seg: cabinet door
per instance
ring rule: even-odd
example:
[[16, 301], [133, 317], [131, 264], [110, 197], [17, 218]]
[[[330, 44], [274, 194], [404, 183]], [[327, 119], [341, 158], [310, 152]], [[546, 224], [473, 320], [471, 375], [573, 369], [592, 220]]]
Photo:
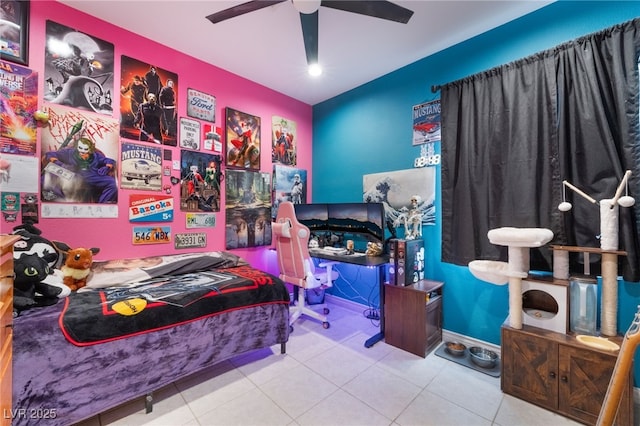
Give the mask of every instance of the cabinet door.
[[441, 322], [442, 314], [442, 300], [441, 296], [437, 296], [436, 300], [432, 299], [427, 305], [426, 310], [426, 351], [428, 352], [440, 342], [442, 341], [442, 326]]
[[[616, 357], [591, 350], [560, 345], [559, 352], [559, 411], [590, 424], [596, 423], [615, 365]], [[629, 391], [625, 388], [616, 423], [620, 425], [630, 424], [628, 417], [629, 410], [624, 408], [628, 406]]]
[[552, 410], [557, 410], [558, 392], [557, 373], [558, 357], [558, 344], [549, 340], [536, 337], [532, 334], [524, 333], [502, 327], [502, 366], [501, 383], [503, 392]]
[[426, 310], [425, 293], [421, 291], [417, 291], [409, 287], [405, 287], [385, 285], [385, 306], [384, 310], [385, 316], [385, 341], [389, 344], [425, 358], [426, 342], [426, 329], [425, 325], [426, 317]]

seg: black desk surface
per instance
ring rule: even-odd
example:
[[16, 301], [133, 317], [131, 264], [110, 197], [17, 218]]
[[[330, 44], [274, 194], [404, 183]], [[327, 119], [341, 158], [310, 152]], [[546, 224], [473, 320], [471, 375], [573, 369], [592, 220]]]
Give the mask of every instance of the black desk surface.
[[361, 254], [356, 254], [352, 255], [342, 254], [338, 255], [325, 252], [321, 250], [310, 250], [309, 253], [311, 257], [328, 260], [338, 261], [338, 262], [354, 264], [362, 266], [379, 266], [389, 262], [389, 255], [373, 256], [368, 256]]

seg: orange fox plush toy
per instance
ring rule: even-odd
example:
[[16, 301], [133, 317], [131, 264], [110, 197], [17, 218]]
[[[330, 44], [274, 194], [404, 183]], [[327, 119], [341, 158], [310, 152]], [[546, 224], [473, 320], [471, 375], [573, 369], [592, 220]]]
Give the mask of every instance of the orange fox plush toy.
[[66, 256], [65, 264], [61, 268], [63, 276], [63, 283], [69, 287], [73, 292], [87, 285], [87, 280], [91, 271], [91, 267], [93, 262], [93, 255], [99, 252], [99, 248], [93, 248], [89, 249], [85, 248], [78, 248], [74, 249], [71, 249], [65, 252]]

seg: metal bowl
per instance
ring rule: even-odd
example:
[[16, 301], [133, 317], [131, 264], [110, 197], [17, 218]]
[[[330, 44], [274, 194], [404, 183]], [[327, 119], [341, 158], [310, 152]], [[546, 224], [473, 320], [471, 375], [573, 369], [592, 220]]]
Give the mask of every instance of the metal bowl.
[[475, 346], [468, 349], [472, 360], [475, 364], [483, 368], [494, 368], [497, 362], [498, 356], [495, 352], [488, 349], [480, 347]]
[[466, 346], [463, 344], [459, 342], [455, 341], [450, 341], [445, 343], [445, 350], [450, 354], [457, 357], [460, 357], [464, 355], [466, 350]]

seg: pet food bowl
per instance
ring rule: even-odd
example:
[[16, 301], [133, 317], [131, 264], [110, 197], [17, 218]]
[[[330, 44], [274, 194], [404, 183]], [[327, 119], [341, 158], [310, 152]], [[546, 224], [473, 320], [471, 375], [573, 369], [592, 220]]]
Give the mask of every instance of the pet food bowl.
[[483, 368], [487, 368], [487, 369], [495, 367], [498, 357], [496, 353], [488, 349], [480, 347], [475, 346], [468, 349], [471, 356], [471, 360], [477, 365]]
[[459, 357], [463, 356], [465, 354], [466, 346], [463, 344], [459, 342], [454, 341], [450, 341], [445, 343], [445, 350], [450, 354], [454, 356]]

